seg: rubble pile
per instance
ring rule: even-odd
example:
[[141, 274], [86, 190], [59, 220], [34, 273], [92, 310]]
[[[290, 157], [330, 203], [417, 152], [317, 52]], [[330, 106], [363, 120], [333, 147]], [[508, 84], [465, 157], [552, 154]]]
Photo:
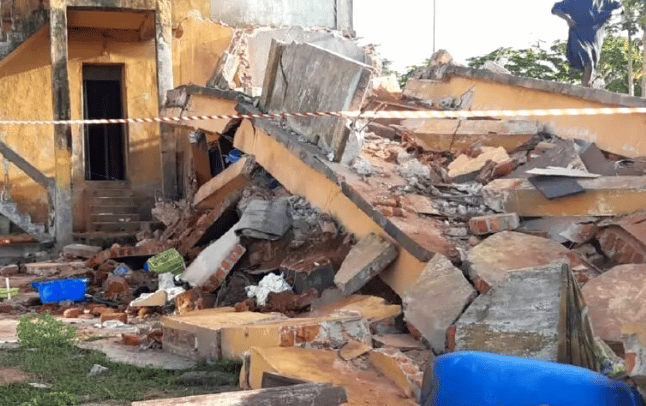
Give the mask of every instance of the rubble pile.
[[[300, 119], [237, 122], [226, 127], [227, 139], [236, 149], [227, 165], [182, 202], [158, 201], [152, 213], [166, 228], [154, 233], [140, 233], [136, 246], [114, 245], [106, 249], [77, 245], [66, 247], [63, 258], [51, 262], [7, 267], [0, 270], [20, 292], [18, 297], [0, 303], [0, 312], [53, 311], [66, 318], [95, 320], [98, 325], [119, 326], [148, 325], [149, 329], [121, 335], [123, 345], [158, 348], [194, 359], [243, 359], [242, 388], [264, 390], [267, 373], [307, 382], [324, 381], [347, 389], [349, 404], [416, 404], [420, 399], [423, 370], [432, 358], [452, 351], [479, 351], [565, 363], [615, 375], [621, 369], [635, 382], [642, 385], [645, 340], [640, 295], [646, 257], [645, 205], [639, 202], [646, 161], [625, 158], [602, 151], [590, 142], [564, 137], [539, 122], [498, 120], [493, 118], [404, 120], [381, 119], [366, 123], [346, 123], [330, 117], [326, 125]], [[476, 90], [438, 100], [421, 100], [406, 94], [388, 80], [373, 79], [371, 87], [361, 85], [371, 71], [367, 64], [345, 59], [344, 80], [361, 79], [346, 95], [365, 109], [469, 109]], [[265, 70], [273, 86], [258, 104], [276, 112], [301, 101], [302, 94], [327, 89], [329, 76], [303, 83], [302, 72], [289, 68], [289, 93], [274, 68]], [[43, 293], [30, 290], [30, 282], [42, 283], [76, 277], [87, 282], [82, 306], [69, 297], [45, 303]], [[334, 60], [341, 56], [307, 44], [274, 44], [268, 65], [277, 54], [299, 63]], [[330, 94], [311, 104], [329, 102], [329, 108], [343, 108]], [[254, 112], [256, 107], [241, 99], [239, 109]], [[380, 382], [379, 391], [365, 392], [370, 382]]]

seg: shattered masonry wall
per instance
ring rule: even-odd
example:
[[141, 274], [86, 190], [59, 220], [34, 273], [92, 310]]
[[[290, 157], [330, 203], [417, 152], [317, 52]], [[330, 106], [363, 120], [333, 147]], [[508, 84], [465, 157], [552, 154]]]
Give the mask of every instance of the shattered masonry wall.
[[[475, 86], [475, 91], [470, 110], [488, 109], [546, 109], [618, 107], [616, 103], [604, 102], [601, 97], [596, 101], [588, 100], [559, 92], [522, 87], [509, 83], [500, 83], [478, 77], [465, 77], [452, 75], [442, 81], [414, 79], [407, 82], [405, 94], [419, 98], [436, 100], [450, 96], [458, 97]], [[646, 117], [642, 114], [623, 114], [619, 116], [608, 116], [604, 115], [588, 116], [553, 117], [540, 118], [541, 122], [552, 125], [560, 138], [577, 138], [593, 142], [601, 149], [632, 158], [646, 155], [646, 139], [643, 135], [646, 131]], [[563, 87], [567, 85], [546, 82], [546, 86], [551, 85]], [[507, 80], [523, 80], [512, 77]], [[596, 91], [610, 95], [606, 92]]]
[[319, 27], [352, 31], [352, 0], [324, 0], [314, 1], [292, 0], [244, 0], [228, 1], [212, 0], [212, 18], [216, 21], [222, 21], [227, 24], [237, 26], [257, 25], [280, 26], [287, 26], [298, 25], [306, 27]]

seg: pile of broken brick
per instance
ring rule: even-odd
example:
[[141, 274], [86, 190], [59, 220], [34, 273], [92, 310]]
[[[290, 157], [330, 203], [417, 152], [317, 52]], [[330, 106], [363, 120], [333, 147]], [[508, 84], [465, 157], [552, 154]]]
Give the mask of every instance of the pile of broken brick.
[[[567, 363], [622, 377], [643, 386], [646, 372], [646, 316], [640, 299], [646, 283], [646, 230], [641, 231], [646, 215], [625, 210], [635, 205], [627, 202], [618, 213], [589, 209], [605, 204], [603, 187], [611, 176], [619, 186], [626, 177], [642, 177], [646, 172], [646, 162], [625, 159], [599, 150], [594, 144], [562, 138], [538, 122], [483, 119], [465, 120], [375, 120], [349, 135], [362, 141], [354, 152], [347, 150], [342, 162], [315, 161], [341, 188], [345, 204], [382, 228], [380, 235], [362, 217], [343, 221], [315, 207], [306, 197], [295, 195], [269, 175], [279, 176], [268, 160], [257, 159], [236, 142], [246, 155], [203, 184], [185, 202], [158, 202], [153, 212], [166, 229], [140, 235], [136, 246], [115, 245], [105, 251], [81, 246], [67, 247], [68, 257], [87, 258], [5, 268], [0, 273], [20, 276], [38, 269], [55, 269], [49, 277], [82, 276], [89, 279], [89, 304], [71, 312], [69, 303], [38, 308], [38, 298], [31, 300], [32, 310], [58, 311], [72, 317], [101, 317], [100, 323], [138, 324], [155, 321], [157, 327], [138, 336], [123, 334], [123, 344], [153, 346], [195, 359], [243, 359], [240, 385], [246, 389], [261, 389], [271, 373], [306, 382], [328, 382], [346, 389], [350, 404], [384, 405], [414, 405], [419, 399], [423, 371], [433, 356], [453, 351], [480, 351]], [[418, 100], [390, 88], [375, 86], [364, 104], [369, 109], [468, 109], [469, 92], [457, 99], [434, 101]], [[143, 270], [147, 260], [175, 249], [184, 264], [178, 272], [159, 273]], [[591, 197], [580, 206], [560, 204], [568, 197], [586, 190]], [[305, 165], [314, 161], [305, 147], [296, 155]], [[254, 136], [279, 129], [255, 123]], [[244, 136], [246, 122], [233, 129], [235, 138]], [[291, 149], [312, 144], [289, 138]], [[347, 229], [360, 230], [365, 221], [365, 233], [354, 235]], [[13, 311], [31, 310], [13, 305]]]

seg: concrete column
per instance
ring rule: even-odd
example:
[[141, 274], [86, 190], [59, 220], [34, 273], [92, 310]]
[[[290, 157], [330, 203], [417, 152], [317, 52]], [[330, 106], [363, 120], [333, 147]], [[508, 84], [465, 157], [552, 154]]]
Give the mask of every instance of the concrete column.
[[[155, 30], [158, 92], [159, 110], [161, 113], [166, 101], [166, 95], [168, 91], [174, 88], [173, 77], [172, 42], [172, 17], [170, 0], [158, 0], [155, 16]], [[164, 196], [168, 199], [175, 199], [178, 195], [177, 162], [177, 144], [174, 136], [172, 127], [165, 124], [160, 124], [161, 146], [161, 164], [163, 188]]]
[[336, 29], [343, 32], [348, 32], [354, 36], [353, 21], [353, 0], [336, 0]]
[[[68, 69], [68, 40], [66, 6], [64, 0], [52, 0], [50, 8], [50, 37], [52, 72], [52, 83], [53, 117], [57, 120], [67, 120], [71, 119], [70, 91]], [[73, 240], [71, 191], [72, 165], [72, 130], [71, 125], [54, 125], [54, 147], [56, 188], [55, 199], [55, 216], [56, 242], [59, 247], [69, 244]]]

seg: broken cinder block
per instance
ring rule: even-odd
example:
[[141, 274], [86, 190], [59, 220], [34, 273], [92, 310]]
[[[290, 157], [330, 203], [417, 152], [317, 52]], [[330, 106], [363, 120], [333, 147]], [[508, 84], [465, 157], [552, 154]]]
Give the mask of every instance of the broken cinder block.
[[370, 235], [360, 240], [352, 249], [342, 264], [334, 279], [335, 284], [344, 295], [349, 295], [359, 290], [374, 277], [382, 271], [396, 259], [398, 255], [396, 246], [392, 243], [374, 234]]
[[430, 344], [437, 353], [444, 352], [446, 345], [447, 329], [453, 324], [463, 311], [471, 302], [476, 297], [477, 293], [465, 278], [461, 270], [457, 268], [444, 256], [437, 254], [434, 258], [429, 262], [416, 282], [403, 296], [403, 303], [405, 320], [417, 330]]
[[82, 258], [87, 259], [91, 258], [95, 255], [102, 250], [101, 247], [85, 245], [83, 244], [72, 244], [64, 247], [63, 250], [64, 255], [67, 256]]

